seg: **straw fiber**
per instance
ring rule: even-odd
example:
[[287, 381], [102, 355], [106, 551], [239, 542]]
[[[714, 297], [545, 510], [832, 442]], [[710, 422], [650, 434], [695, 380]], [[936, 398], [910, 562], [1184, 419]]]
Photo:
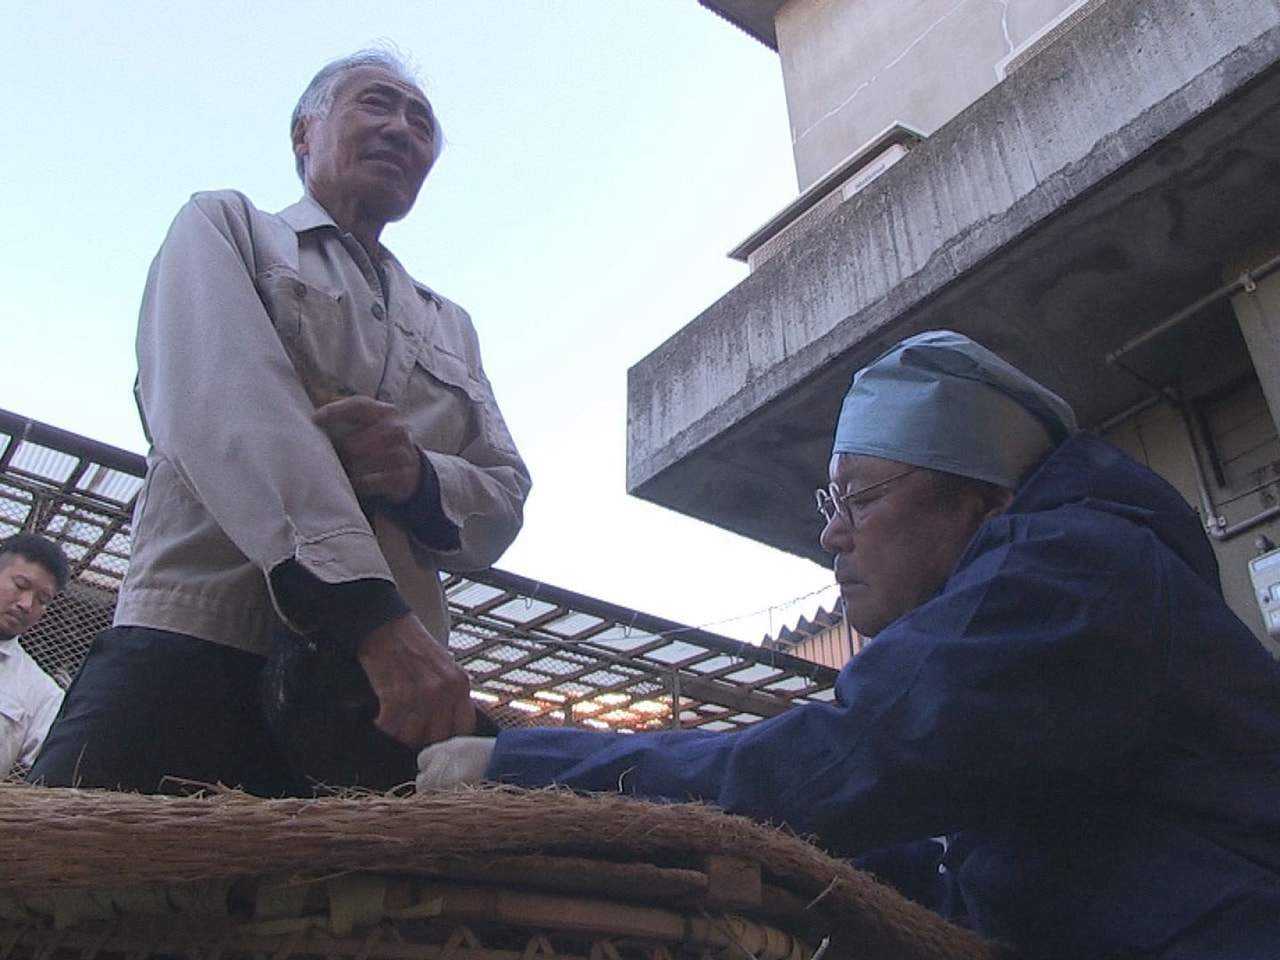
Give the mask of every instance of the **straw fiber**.
[[349, 795], [311, 799], [265, 800], [222, 789], [190, 798], [0, 785], [0, 960], [115, 960], [175, 956], [197, 960], [295, 960], [312, 957], [387, 960], [675, 960], [690, 957], [724, 960], [809, 960], [817, 947], [831, 960], [983, 960], [993, 955], [984, 943], [791, 834], [697, 804], [660, 805], [615, 795], [580, 796], [563, 790], [467, 789], [415, 796]]

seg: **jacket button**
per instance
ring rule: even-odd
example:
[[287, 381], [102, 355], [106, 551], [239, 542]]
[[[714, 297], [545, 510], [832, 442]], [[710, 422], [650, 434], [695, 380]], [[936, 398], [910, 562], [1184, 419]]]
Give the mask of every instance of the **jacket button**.
[[307, 290], [306, 285], [300, 281], [294, 283], [295, 294], [300, 298], [304, 298]]
[[381, 303], [375, 303], [372, 308], [372, 312], [375, 318], [380, 321], [385, 318], [385, 310]]

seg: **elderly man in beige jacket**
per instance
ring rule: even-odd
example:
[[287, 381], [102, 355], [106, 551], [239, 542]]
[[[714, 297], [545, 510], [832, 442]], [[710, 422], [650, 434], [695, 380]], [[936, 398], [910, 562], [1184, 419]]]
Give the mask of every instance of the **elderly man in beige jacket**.
[[[378, 239], [384, 226], [407, 215], [443, 144], [440, 124], [409, 69], [393, 54], [373, 49], [333, 62], [320, 71], [300, 98], [290, 130], [305, 197], [279, 214], [264, 213], [234, 191], [197, 194], [179, 213], [150, 271], [138, 329], [139, 405], [152, 445], [135, 516], [133, 556], [112, 627], [97, 639], [31, 779], [51, 784], [82, 784], [142, 790], [180, 789], [179, 780], [233, 784], [266, 796], [305, 792], [315, 771], [299, 767], [267, 723], [311, 685], [328, 723], [345, 709], [370, 729], [332, 748], [358, 752], [370, 735], [407, 756], [403, 777], [413, 778], [412, 749], [475, 728], [468, 680], [449, 655], [447, 612], [437, 570], [489, 567], [516, 536], [530, 482], [484, 375], [475, 331], [465, 311], [413, 279]], [[263, 704], [263, 662], [275, 641], [287, 676], [270, 675]], [[347, 780], [373, 785], [356, 760]]]

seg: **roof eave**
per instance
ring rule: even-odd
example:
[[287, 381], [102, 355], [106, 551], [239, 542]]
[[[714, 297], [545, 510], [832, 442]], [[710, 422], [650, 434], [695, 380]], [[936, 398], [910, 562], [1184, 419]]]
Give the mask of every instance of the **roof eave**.
[[699, 0], [700, 4], [777, 53], [778, 48], [775, 25], [775, 16], [784, 4], [785, 0]]

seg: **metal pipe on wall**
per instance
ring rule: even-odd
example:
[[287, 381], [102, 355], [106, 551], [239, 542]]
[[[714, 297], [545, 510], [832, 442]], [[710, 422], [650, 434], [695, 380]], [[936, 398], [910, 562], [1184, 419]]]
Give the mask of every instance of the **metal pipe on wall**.
[[1216, 542], [1224, 542], [1257, 527], [1280, 514], [1280, 505], [1274, 505], [1233, 524], [1227, 524], [1211, 494], [1202, 459], [1202, 446], [1186, 400], [1181, 392], [1157, 387], [1120, 360], [1130, 352], [1187, 320], [1221, 300], [1240, 292], [1254, 293], [1258, 281], [1280, 268], [1280, 255], [1276, 255], [1258, 266], [1242, 272], [1237, 278], [1215, 289], [1106, 355], [1106, 363], [1115, 366], [1143, 384], [1153, 395], [1151, 400], [1135, 406], [1105, 423], [1108, 428], [1158, 401], [1169, 402], [1178, 412], [1188, 439], [1193, 470], [1207, 534]]
[[1280, 254], [1257, 266], [1242, 272], [1237, 278], [1219, 287], [1173, 314], [1143, 333], [1131, 339], [1105, 357], [1107, 364], [1118, 365], [1119, 359], [1145, 343], [1184, 322], [1218, 301], [1241, 291], [1252, 292], [1259, 280], [1280, 268]]

